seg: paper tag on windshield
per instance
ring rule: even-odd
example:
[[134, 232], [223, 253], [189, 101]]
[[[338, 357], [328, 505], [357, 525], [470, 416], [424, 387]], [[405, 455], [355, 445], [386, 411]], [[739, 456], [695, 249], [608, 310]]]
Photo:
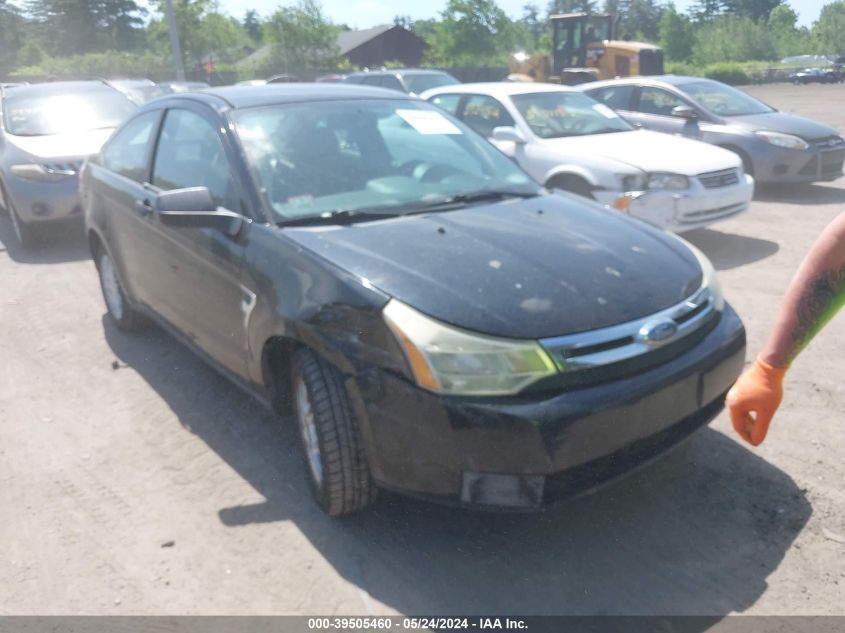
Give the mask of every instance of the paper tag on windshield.
[[448, 135], [461, 134], [461, 130], [440, 113], [432, 110], [422, 110], [400, 109], [395, 112], [418, 132], [425, 135], [434, 134], [446, 134]]
[[598, 112], [607, 118], [620, 118], [612, 109], [607, 106], [603, 104], [596, 104], [592, 106], [594, 110]]

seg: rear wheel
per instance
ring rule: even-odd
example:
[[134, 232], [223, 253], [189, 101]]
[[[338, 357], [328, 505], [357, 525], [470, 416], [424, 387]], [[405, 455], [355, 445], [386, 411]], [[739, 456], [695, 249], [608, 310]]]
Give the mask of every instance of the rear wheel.
[[126, 331], [135, 331], [143, 328], [147, 322], [144, 316], [129, 305], [127, 301], [113, 261], [105, 249], [99, 248], [97, 254], [97, 267], [102, 291], [109, 316], [120, 329]]
[[307, 348], [297, 351], [293, 360], [292, 387], [295, 415], [305, 456], [307, 474], [314, 496], [329, 516], [340, 516], [362, 510], [374, 502], [376, 493], [371, 477], [358, 424], [344, 387], [342, 373]]

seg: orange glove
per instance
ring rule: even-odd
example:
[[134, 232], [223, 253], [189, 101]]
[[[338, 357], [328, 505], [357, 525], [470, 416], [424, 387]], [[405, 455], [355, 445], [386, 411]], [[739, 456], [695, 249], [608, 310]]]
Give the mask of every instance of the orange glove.
[[727, 395], [726, 401], [735, 431], [746, 441], [755, 446], [761, 444], [765, 438], [772, 418], [780, 404], [783, 396], [783, 379], [788, 367], [776, 367], [758, 358], [752, 366], [742, 374]]

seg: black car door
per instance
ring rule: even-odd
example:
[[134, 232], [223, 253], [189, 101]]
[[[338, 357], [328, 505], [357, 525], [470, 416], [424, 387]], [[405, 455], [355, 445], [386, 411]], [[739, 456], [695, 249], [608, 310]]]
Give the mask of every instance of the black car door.
[[149, 162], [162, 111], [154, 110], [140, 114], [123, 126], [105, 146], [98, 158], [92, 160], [88, 167], [92, 174], [90, 191], [86, 193], [91, 199], [86, 205], [94, 217], [102, 218], [101, 222], [111, 256], [119, 271], [121, 279], [129, 295], [134, 301], [154, 307], [156, 295], [162, 292], [161, 285], [168, 282], [153, 265], [157, 258], [150, 243], [150, 208], [141, 204], [147, 196]]
[[[217, 230], [165, 226], [153, 213], [151, 224], [163, 249], [162, 260], [157, 266], [162, 275], [169, 275], [168, 294], [159, 298], [164, 316], [204, 352], [229, 370], [241, 376], [246, 376], [247, 339], [244, 322], [254, 303], [255, 296], [239, 282], [244, 248], [242, 241]], [[168, 109], [161, 127], [152, 165], [149, 202], [154, 206], [156, 195], [163, 191], [200, 186], [207, 187], [218, 206], [244, 214], [243, 186], [233, 168], [236, 155], [227, 127], [216, 114], [200, 106], [187, 106]]]

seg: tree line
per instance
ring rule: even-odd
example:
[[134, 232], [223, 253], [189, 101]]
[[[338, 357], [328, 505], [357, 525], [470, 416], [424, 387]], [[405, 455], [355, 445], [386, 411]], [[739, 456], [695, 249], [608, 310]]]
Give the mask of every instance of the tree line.
[[[426, 63], [435, 66], [503, 66], [512, 52], [549, 53], [552, 47], [548, 16], [575, 11], [606, 11], [619, 15], [617, 38], [661, 44], [667, 60], [701, 66], [726, 61], [775, 61], [790, 55], [811, 54], [845, 55], [845, 0], [829, 2], [811, 27], [798, 26], [798, 13], [784, 0], [698, 0], [685, 12], [678, 11], [672, 2], [645, 0], [552, 0], [545, 7], [528, 1], [519, 17], [508, 16], [494, 0], [450, 0], [435, 19], [419, 20], [397, 15], [393, 21], [413, 31], [429, 44]], [[0, 76], [44, 72], [90, 72], [94, 74], [145, 74], [170, 72], [170, 48], [163, 0], [150, 3], [149, 8], [134, 0], [27, 0], [23, 5], [0, 0]], [[336, 42], [337, 34], [349, 26], [333, 22], [317, 0], [297, 0], [264, 16], [251, 9], [237, 17], [221, 12], [215, 0], [172, 0], [187, 69], [225, 68], [267, 44], [266, 54], [252, 65], [241, 68], [241, 73], [262, 76], [276, 72], [302, 72], [314, 69], [348, 69], [350, 64], [340, 57]]]

